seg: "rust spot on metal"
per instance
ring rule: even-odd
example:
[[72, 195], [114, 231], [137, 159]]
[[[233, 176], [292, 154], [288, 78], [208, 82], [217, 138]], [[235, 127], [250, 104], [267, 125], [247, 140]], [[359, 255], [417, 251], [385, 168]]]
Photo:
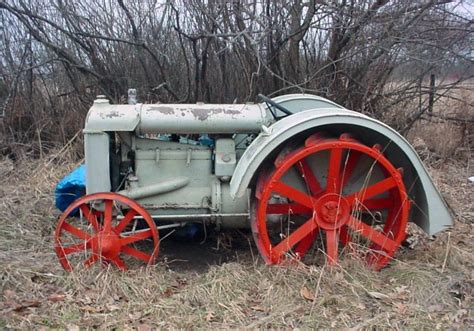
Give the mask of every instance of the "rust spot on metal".
[[240, 110], [228, 109], [224, 109], [224, 113], [227, 114], [233, 115], [240, 114], [241, 112]]
[[216, 111], [216, 109], [212, 110], [213, 109], [192, 109], [191, 112], [195, 118], [201, 121], [207, 120], [207, 119], [210, 115], [214, 113], [213, 111]]
[[112, 111], [110, 111], [106, 113], [100, 113], [101, 117], [104, 118], [111, 118], [122, 117], [126, 114], [124, 114], [118, 111], [110, 110]]
[[175, 114], [174, 108], [172, 107], [163, 106], [160, 106], [156, 107], [152, 107], [148, 108], [148, 111], [157, 111], [163, 114], [167, 115], [171, 115]]
[[221, 113], [232, 115], [239, 114], [240, 112], [239, 110], [220, 108], [213, 108], [207, 109], [203, 108], [203, 109], [198, 108], [196, 109], [192, 109], [191, 112], [196, 119], [202, 121], [203, 121], [207, 120], [210, 116]]

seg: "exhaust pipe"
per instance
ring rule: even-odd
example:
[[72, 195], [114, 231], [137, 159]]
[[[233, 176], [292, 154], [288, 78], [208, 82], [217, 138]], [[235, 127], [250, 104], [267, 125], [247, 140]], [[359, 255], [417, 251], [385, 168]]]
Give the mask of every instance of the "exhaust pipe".
[[143, 187], [136, 187], [125, 190], [120, 191], [116, 192], [127, 197], [131, 199], [140, 199], [161, 194], [177, 190], [189, 184], [190, 180], [188, 177], [176, 177], [176, 178], [163, 182]]

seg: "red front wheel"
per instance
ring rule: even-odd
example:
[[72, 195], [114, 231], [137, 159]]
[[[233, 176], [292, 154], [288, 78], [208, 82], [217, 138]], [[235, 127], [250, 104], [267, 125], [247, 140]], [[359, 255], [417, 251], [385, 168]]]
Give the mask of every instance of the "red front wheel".
[[[132, 260], [137, 260], [147, 264], [153, 264], [158, 254], [159, 244], [158, 230], [153, 220], [147, 211], [135, 201], [115, 193], [97, 193], [81, 197], [69, 206], [61, 216], [55, 232], [55, 251], [63, 268], [70, 271], [75, 267], [89, 267], [97, 262], [104, 264], [112, 263], [123, 271], [127, 269], [127, 262], [132, 263]], [[152, 244], [151, 252], [144, 252], [147, 241]], [[143, 219], [143, 224], [137, 227], [137, 223], [133, 221], [137, 218]]]
[[[329, 264], [337, 264], [341, 248], [347, 248], [351, 251], [359, 253], [376, 269], [380, 269], [389, 262], [405, 237], [410, 205], [402, 177], [402, 170], [396, 168], [383, 154], [379, 146], [367, 147], [345, 133], [338, 139], [325, 137], [320, 134], [316, 134], [306, 139], [305, 143], [300, 146], [285, 148], [277, 157], [272, 168], [262, 172], [259, 176], [255, 193], [256, 197], [251, 223], [255, 241], [262, 256], [268, 264], [277, 264], [289, 257], [303, 258], [313, 248], [324, 253]], [[314, 247], [318, 233], [322, 236], [319, 247]]]

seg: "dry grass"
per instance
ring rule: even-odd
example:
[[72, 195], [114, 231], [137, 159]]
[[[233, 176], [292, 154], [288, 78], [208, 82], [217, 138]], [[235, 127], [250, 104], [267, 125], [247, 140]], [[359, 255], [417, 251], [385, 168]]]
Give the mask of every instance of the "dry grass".
[[[474, 141], [474, 89], [474, 80], [470, 80], [452, 89], [438, 89], [432, 115], [427, 110], [414, 124], [406, 134], [409, 141], [415, 145], [422, 158], [430, 158], [424, 162], [433, 162], [442, 163], [447, 159], [453, 157], [468, 159], [473, 159]], [[406, 120], [420, 109], [419, 100], [416, 96], [398, 105], [393, 107], [382, 117], [382, 121], [389, 123], [395, 127], [404, 128], [406, 124]], [[428, 96], [426, 93], [421, 100], [421, 108], [427, 107], [428, 103]], [[446, 120], [446, 118], [451, 119], [456, 120]]]
[[[465, 86], [465, 88], [448, 93], [448, 95], [456, 99], [442, 98], [435, 104], [433, 113], [435, 117], [426, 116], [416, 123], [412, 129], [409, 138], [420, 137], [424, 140], [429, 150], [439, 158], [446, 158], [456, 156], [472, 159], [474, 148], [474, 117], [474, 82]], [[446, 121], [441, 118], [455, 118], [461, 120], [466, 120], [472, 122]]]
[[0, 225], [0, 327], [22, 329], [29, 328], [122, 328], [135, 327], [144, 330], [150, 327], [175, 328], [321, 328], [367, 329], [372, 328], [444, 329], [448, 328], [463, 329], [473, 325], [472, 311], [474, 256], [473, 235], [474, 207], [472, 201], [474, 185], [467, 183], [467, 173], [473, 174], [466, 161], [448, 160], [429, 169], [436, 183], [456, 214], [457, 222], [453, 230], [432, 238], [417, 234], [414, 249], [403, 249], [392, 264], [378, 273], [369, 271], [358, 261], [344, 260], [341, 265], [331, 269], [323, 265], [309, 267], [302, 265], [267, 267], [258, 259], [252, 257], [252, 248], [240, 249], [228, 263], [212, 265], [204, 271], [192, 267], [185, 271], [178, 271], [162, 259], [156, 266], [122, 273], [112, 269], [95, 268], [70, 274], [63, 272], [52, 250], [52, 234], [58, 213], [53, 206], [53, 191], [55, 183], [75, 165], [68, 148], [40, 160], [32, 160], [26, 156], [14, 163], [6, 159], [0, 161]]

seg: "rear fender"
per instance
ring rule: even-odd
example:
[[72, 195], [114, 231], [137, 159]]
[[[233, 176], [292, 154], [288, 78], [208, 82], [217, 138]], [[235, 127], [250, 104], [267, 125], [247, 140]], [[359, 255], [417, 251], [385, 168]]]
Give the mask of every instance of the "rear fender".
[[284, 118], [263, 131], [245, 151], [238, 163], [230, 183], [230, 193], [233, 198], [242, 196], [255, 185], [257, 175], [263, 168], [268, 157], [274, 155], [290, 140], [297, 139], [303, 139], [314, 132], [323, 131], [335, 136], [345, 133], [350, 133], [363, 143], [369, 146], [376, 144], [382, 145], [385, 155], [397, 168], [402, 167], [404, 171], [404, 181], [412, 203], [412, 212], [411, 219], [427, 233], [431, 235], [443, 230], [453, 224], [453, 219], [444, 201], [414, 149], [401, 135], [385, 124], [362, 114], [344, 109], [322, 108], [313, 110], [305, 110]]

